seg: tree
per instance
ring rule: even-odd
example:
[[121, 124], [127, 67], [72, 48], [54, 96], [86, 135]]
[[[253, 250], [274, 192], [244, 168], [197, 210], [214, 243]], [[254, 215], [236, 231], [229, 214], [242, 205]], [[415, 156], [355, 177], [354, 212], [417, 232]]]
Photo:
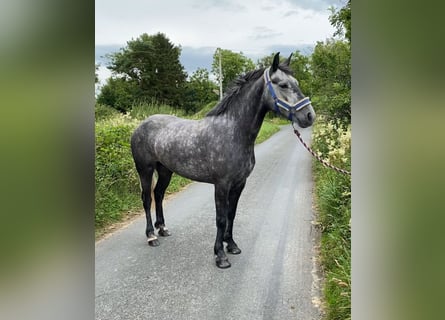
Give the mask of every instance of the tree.
[[318, 105], [319, 110], [331, 117], [343, 119], [345, 122], [350, 123], [351, 111], [351, 98], [350, 94], [351, 90], [351, 65], [350, 61], [351, 55], [349, 42], [331, 39], [326, 41], [326, 43], [318, 42], [311, 57], [311, 63], [312, 77], [311, 86], [317, 101], [314, 105]]
[[123, 48], [118, 52], [110, 55], [111, 62], [108, 68], [116, 74], [121, 76], [124, 80], [136, 83], [139, 87], [138, 94], [134, 99], [141, 100], [154, 98], [165, 103], [180, 107], [186, 78], [187, 76], [179, 60], [181, 50], [180, 46], [174, 46], [164, 34], [160, 33], [151, 36], [145, 33], [136, 39], [127, 42], [127, 47]]
[[208, 103], [217, 100], [218, 96], [217, 97], [218, 87], [214, 82], [210, 80], [208, 70], [204, 68], [198, 68], [192, 75], [188, 81], [187, 80], [185, 95], [185, 103], [184, 108], [188, 112], [195, 112], [203, 106]]
[[302, 91], [306, 96], [312, 96], [311, 80], [312, 76], [310, 70], [310, 58], [302, 54], [297, 50], [293, 53], [290, 64], [290, 67], [294, 73], [295, 78], [299, 81], [299, 86]]
[[219, 50], [221, 54], [222, 73], [223, 79], [222, 83], [223, 87], [223, 91], [227, 89], [228, 85], [240, 75], [254, 69], [255, 65], [252, 60], [244, 56], [242, 52], [238, 53], [233, 52], [229, 50], [223, 49], [217, 49], [214, 54], [213, 58], [212, 69], [212, 73], [216, 76], [218, 83], [220, 78], [219, 71]]
[[97, 74], [99, 68], [99, 64], [95, 64], [95, 84], [99, 83], [99, 79], [98, 72]]
[[344, 7], [337, 11], [332, 7], [330, 8], [331, 12], [331, 16], [329, 18], [330, 23], [337, 29], [334, 35], [338, 35], [342, 36], [344, 34], [345, 38], [351, 43], [351, 0], [348, 0]]
[[324, 43], [318, 42], [311, 57], [311, 66], [312, 76], [311, 87], [314, 93], [315, 105], [318, 105], [320, 111], [329, 117], [340, 119], [349, 124], [351, 120], [351, 19], [351, 0], [348, 0], [345, 6], [336, 12], [334, 8], [330, 8], [332, 13], [329, 20], [333, 26], [337, 29], [334, 35], [345, 35], [347, 41], [331, 39]]

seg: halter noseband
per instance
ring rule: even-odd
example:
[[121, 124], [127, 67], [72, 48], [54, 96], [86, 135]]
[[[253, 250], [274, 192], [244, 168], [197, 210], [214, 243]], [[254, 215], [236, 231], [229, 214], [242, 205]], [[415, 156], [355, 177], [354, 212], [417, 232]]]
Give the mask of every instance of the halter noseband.
[[309, 97], [306, 97], [298, 101], [293, 105], [292, 105], [285, 101], [277, 97], [272, 85], [269, 73], [270, 71], [270, 67], [268, 67], [264, 72], [264, 80], [266, 84], [267, 85], [273, 99], [274, 99], [275, 111], [280, 114], [282, 114], [279, 109], [281, 108], [285, 110], [289, 113], [287, 118], [291, 121], [292, 121], [292, 111], [296, 112], [311, 104]]

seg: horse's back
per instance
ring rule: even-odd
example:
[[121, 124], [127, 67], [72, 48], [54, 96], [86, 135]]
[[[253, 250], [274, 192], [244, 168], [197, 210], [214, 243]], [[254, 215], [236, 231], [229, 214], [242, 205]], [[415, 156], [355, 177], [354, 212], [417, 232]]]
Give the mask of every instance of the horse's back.
[[159, 114], [155, 114], [147, 118], [137, 127], [133, 133], [132, 138], [132, 142], [135, 142], [143, 140], [147, 142], [153, 139], [163, 131], [168, 125], [170, 123], [181, 120], [178, 117], [170, 115]]

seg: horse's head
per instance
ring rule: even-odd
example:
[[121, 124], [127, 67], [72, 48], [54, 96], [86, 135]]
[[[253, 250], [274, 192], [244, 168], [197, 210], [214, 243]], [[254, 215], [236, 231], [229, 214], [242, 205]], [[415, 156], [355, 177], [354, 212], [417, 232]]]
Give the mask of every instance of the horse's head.
[[264, 80], [267, 88], [265, 91], [265, 98], [268, 103], [269, 109], [277, 112], [302, 128], [308, 127], [312, 125], [315, 119], [315, 113], [308, 97], [304, 96], [299, 87], [298, 81], [292, 75], [292, 73], [289, 68], [289, 65], [292, 53], [283, 65], [279, 65], [279, 52], [275, 56], [271, 67], [266, 68], [264, 74]]

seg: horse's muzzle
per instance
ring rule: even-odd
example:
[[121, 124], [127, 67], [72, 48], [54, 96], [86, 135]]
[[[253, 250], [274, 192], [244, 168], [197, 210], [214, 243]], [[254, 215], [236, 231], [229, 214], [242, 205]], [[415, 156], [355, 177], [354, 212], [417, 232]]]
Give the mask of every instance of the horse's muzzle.
[[[293, 122], [297, 124], [300, 128], [305, 128], [309, 127], [314, 123], [316, 115], [315, 116], [315, 112], [311, 111], [310, 111], [303, 114], [298, 115], [295, 117]], [[296, 122], [295, 120], [296, 117]]]
[[307, 118], [308, 122], [310, 122], [312, 124], [314, 120], [315, 116], [311, 113], [313, 112], [308, 112], [307, 114]]

